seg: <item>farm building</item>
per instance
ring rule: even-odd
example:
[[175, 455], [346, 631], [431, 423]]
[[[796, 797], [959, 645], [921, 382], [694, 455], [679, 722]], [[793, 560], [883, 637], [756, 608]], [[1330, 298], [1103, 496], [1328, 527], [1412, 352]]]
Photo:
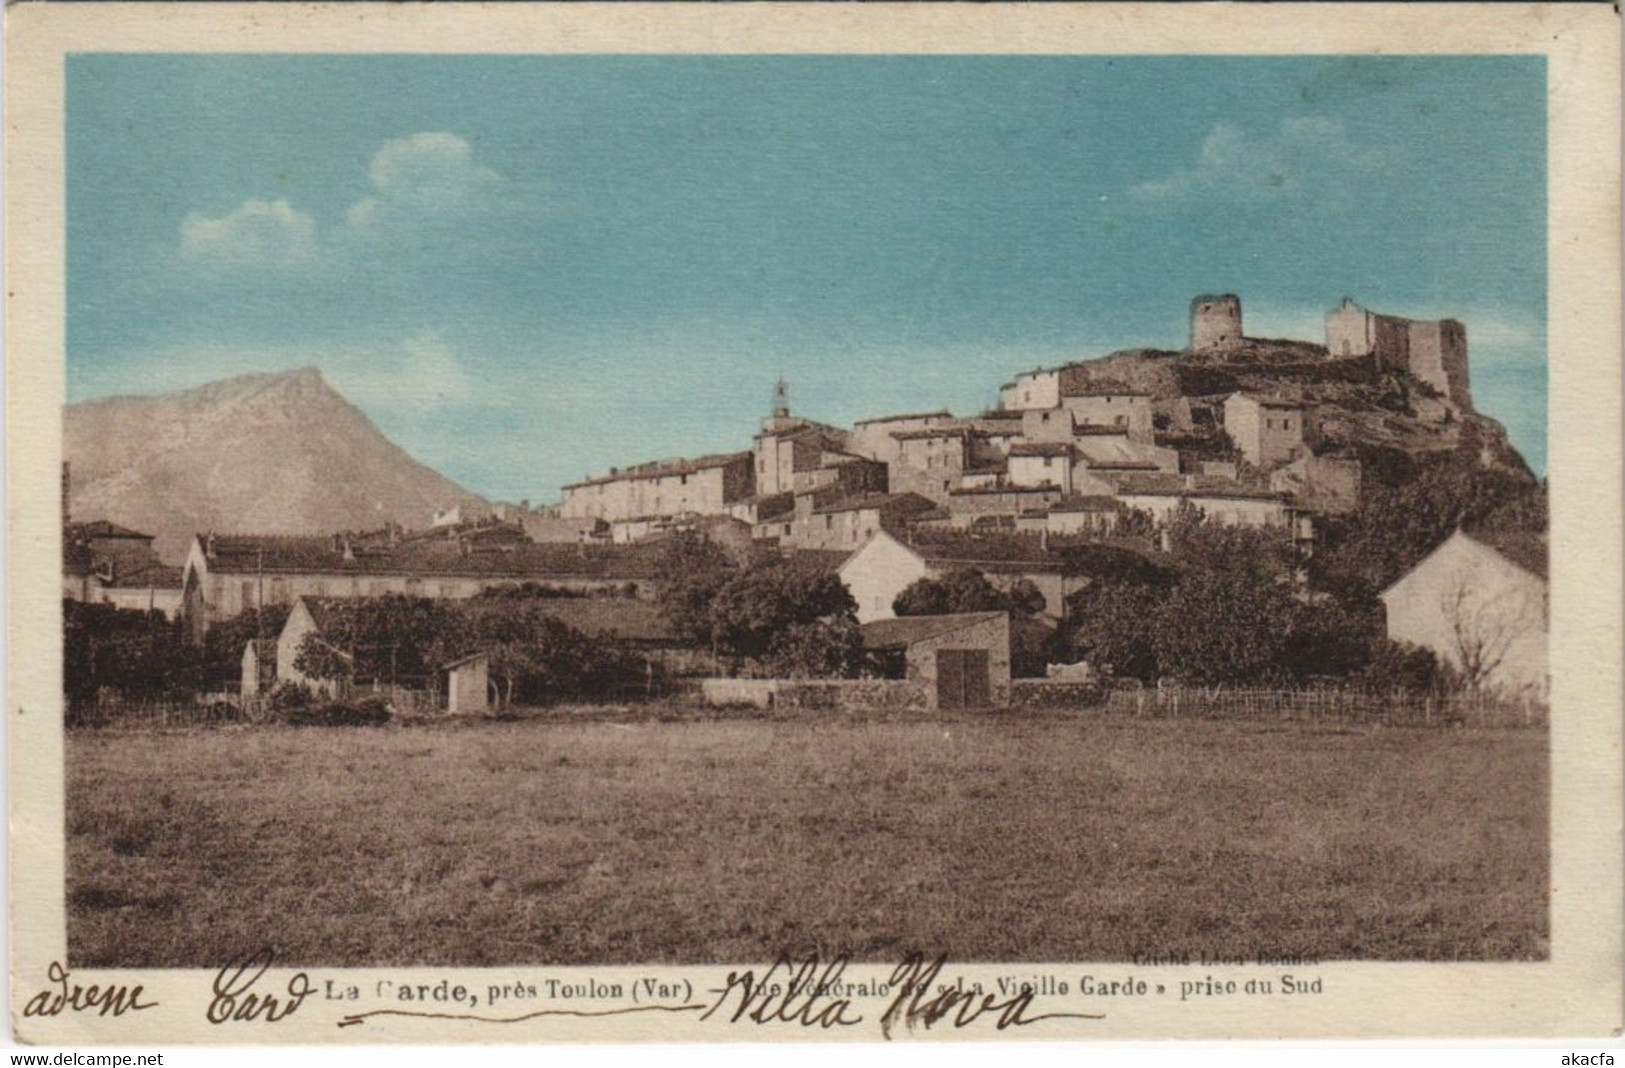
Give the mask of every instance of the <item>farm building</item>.
[[1005, 588], [1022, 579], [1032, 582], [1045, 597], [1045, 614], [1056, 620], [1065, 614], [1065, 598], [1088, 583], [1086, 578], [1070, 575], [1064, 559], [1045, 550], [1036, 538], [983, 539], [950, 532], [932, 532], [931, 539], [910, 545], [884, 531], [878, 531], [844, 561], [837, 572], [857, 603], [857, 618], [861, 623], [893, 617], [893, 600], [916, 579], [937, 578], [956, 569], [971, 568], [982, 572], [995, 587]]
[[860, 628], [866, 656], [887, 676], [925, 683], [934, 707], [945, 709], [1003, 707], [1009, 704], [1011, 671], [1009, 617], [1004, 611], [905, 617], [870, 621]]
[[1458, 530], [1380, 595], [1386, 611], [1388, 637], [1431, 649], [1441, 660], [1474, 677], [1483, 687], [1516, 696], [1544, 696], [1548, 686], [1548, 650], [1547, 549], [1544, 538], [1536, 535], [1471, 535]]
[[471, 597], [490, 587], [530, 582], [580, 592], [635, 593], [651, 597], [661, 568], [659, 545], [597, 545], [516, 543], [479, 550], [459, 539], [402, 537], [394, 531], [326, 536], [197, 535], [185, 561], [182, 611], [191, 640], [200, 643], [210, 624], [264, 604], [292, 604], [298, 597], [363, 599], [395, 594], [450, 599]]

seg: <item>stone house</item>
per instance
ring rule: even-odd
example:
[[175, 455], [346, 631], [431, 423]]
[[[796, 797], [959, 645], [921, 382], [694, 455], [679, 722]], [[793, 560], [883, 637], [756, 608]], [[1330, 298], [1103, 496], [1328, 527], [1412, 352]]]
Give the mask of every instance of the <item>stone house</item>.
[[903, 535], [913, 517], [932, 511], [936, 506], [928, 499], [912, 492], [828, 498], [815, 494], [797, 494], [794, 513], [775, 522], [759, 523], [756, 528], [760, 537], [777, 539], [781, 548], [800, 550], [852, 550], [877, 531], [886, 530]]
[[[297, 660], [301, 646], [309, 635], [321, 640], [324, 632], [330, 631], [335, 612], [342, 611], [343, 602], [334, 598], [300, 597], [295, 603], [275, 641], [275, 677], [277, 681], [306, 686], [314, 693], [331, 699], [339, 695], [342, 686], [338, 680], [317, 678], [306, 674], [297, 667]], [[331, 648], [340, 656], [349, 660], [349, 654], [336, 647]]]
[[564, 501], [558, 508], [559, 517], [613, 520], [656, 515], [673, 515], [691, 512], [702, 514], [727, 514], [730, 505], [753, 497], [756, 492], [752, 452], [740, 452], [696, 458], [660, 461], [611, 470], [607, 476], [586, 479], [563, 487]]
[[860, 628], [866, 655], [886, 676], [924, 683], [933, 708], [946, 709], [1007, 707], [1010, 700], [1010, 621], [1003, 611], [883, 619], [866, 623]]
[[105, 520], [66, 524], [63, 529], [63, 598], [89, 603], [101, 603], [128, 610], [156, 611], [173, 620], [181, 610], [182, 569], [164, 564], [151, 547], [155, 537]]
[[1061, 408], [1071, 414], [1074, 424], [1079, 427], [1107, 427], [1122, 430], [1131, 440], [1150, 443], [1154, 436], [1154, 414], [1151, 394], [1120, 385], [1101, 384], [1097, 382], [1064, 394]]
[[945, 429], [960, 424], [950, 412], [943, 410], [882, 416], [856, 422], [848, 444], [850, 451], [875, 461], [887, 464], [903, 461], [903, 455], [895, 434], [923, 430]]
[[1064, 495], [1072, 493], [1072, 472], [1075, 456], [1073, 446], [1068, 442], [1059, 441], [1047, 442], [1024, 442], [1011, 447], [1008, 462], [1007, 484], [1019, 487], [1049, 487], [1057, 489]]
[[850, 492], [875, 491], [884, 492], [886, 488], [885, 462], [856, 453], [849, 447], [849, 435], [835, 428], [794, 419], [790, 424], [769, 426], [754, 436], [752, 452], [755, 494], [760, 497], [808, 491], [838, 484], [848, 487]]
[[1011, 537], [988, 539], [933, 530], [931, 540], [909, 544], [886, 531], [877, 531], [836, 570], [857, 603], [857, 619], [862, 622], [893, 617], [893, 600], [913, 582], [924, 577], [939, 578], [955, 569], [970, 568], [981, 571], [996, 588], [1006, 589], [1023, 578], [1038, 588], [1045, 601], [1043, 614], [1055, 620], [1064, 617], [1066, 597], [1087, 585], [1088, 579], [1070, 574], [1063, 558], [1049, 552], [1034, 538]]
[[1211, 521], [1228, 526], [1284, 529], [1299, 543], [1313, 542], [1313, 527], [1307, 512], [1296, 504], [1290, 495], [1208, 475], [1159, 475], [1129, 476], [1120, 481], [1116, 499], [1123, 506], [1147, 512], [1158, 524], [1170, 522], [1183, 504], [1189, 503]]
[[1016, 531], [1051, 535], [1108, 537], [1117, 532], [1126, 508], [1115, 498], [1107, 495], [1067, 496], [1047, 508], [1025, 513], [1017, 517], [1015, 527]]
[[1548, 690], [1548, 548], [1540, 535], [1488, 534], [1471, 535], [1458, 530], [1381, 593], [1388, 637], [1430, 649], [1445, 663], [1478, 674], [1481, 687], [1511, 696], [1544, 698]]
[[1304, 405], [1293, 401], [1234, 393], [1223, 404], [1223, 426], [1247, 462], [1256, 467], [1266, 469], [1294, 461], [1305, 455], [1310, 434], [1308, 410]]
[[1306, 449], [1299, 458], [1271, 472], [1268, 486], [1272, 491], [1288, 493], [1305, 508], [1320, 514], [1339, 515], [1353, 511], [1358, 506], [1362, 479], [1362, 468], [1359, 460], [1351, 458], [1321, 457]]
[[998, 516], [1012, 517], [1035, 510], [1049, 507], [1065, 496], [1059, 487], [1046, 485], [1032, 486], [1013, 486], [1001, 480], [990, 486], [976, 486], [966, 485], [949, 493], [946, 506], [949, 516], [949, 525], [958, 528], [967, 528], [984, 518]]
[[959, 484], [961, 474], [968, 468], [975, 466], [976, 456], [973, 431], [965, 426], [945, 426], [925, 429], [894, 432], [892, 436], [897, 444], [899, 458], [890, 465], [889, 489], [893, 492], [913, 492], [940, 502]]

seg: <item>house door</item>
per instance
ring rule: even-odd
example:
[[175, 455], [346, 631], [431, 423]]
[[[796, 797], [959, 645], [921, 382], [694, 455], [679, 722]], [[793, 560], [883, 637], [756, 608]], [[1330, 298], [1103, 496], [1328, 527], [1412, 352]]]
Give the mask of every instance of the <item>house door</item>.
[[936, 651], [937, 675], [937, 704], [940, 709], [985, 708], [990, 702], [989, 657], [986, 649], [940, 649]]

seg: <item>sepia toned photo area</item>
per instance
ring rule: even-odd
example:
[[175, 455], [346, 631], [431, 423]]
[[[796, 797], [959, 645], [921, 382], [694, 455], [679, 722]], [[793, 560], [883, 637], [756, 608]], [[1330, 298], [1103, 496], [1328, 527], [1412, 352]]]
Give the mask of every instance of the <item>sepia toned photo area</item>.
[[1524, 961], [1548, 959], [1546, 68], [1542, 57], [74, 55], [66, 61], [67, 338], [62, 530], [68, 955], [72, 968], [218, 968], [266, 942], [288, 967], [752, 962], [808, 952], [883, 963], [916, 952], [968, 962]]

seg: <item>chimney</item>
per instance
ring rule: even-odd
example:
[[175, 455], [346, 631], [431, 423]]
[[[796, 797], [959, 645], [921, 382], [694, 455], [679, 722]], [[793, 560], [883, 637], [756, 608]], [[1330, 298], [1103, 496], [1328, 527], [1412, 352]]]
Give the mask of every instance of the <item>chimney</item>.
[[342, 553], [344, 561], [354, 561], [355, 557], [351, 540], [347, 533], [340, 536], [342, 543]]
[[214, 534], [211, 530], [206, 536], [205, 545], [205, 554], [207, 559], [214, 559], [216, 555], [216, 539]]

